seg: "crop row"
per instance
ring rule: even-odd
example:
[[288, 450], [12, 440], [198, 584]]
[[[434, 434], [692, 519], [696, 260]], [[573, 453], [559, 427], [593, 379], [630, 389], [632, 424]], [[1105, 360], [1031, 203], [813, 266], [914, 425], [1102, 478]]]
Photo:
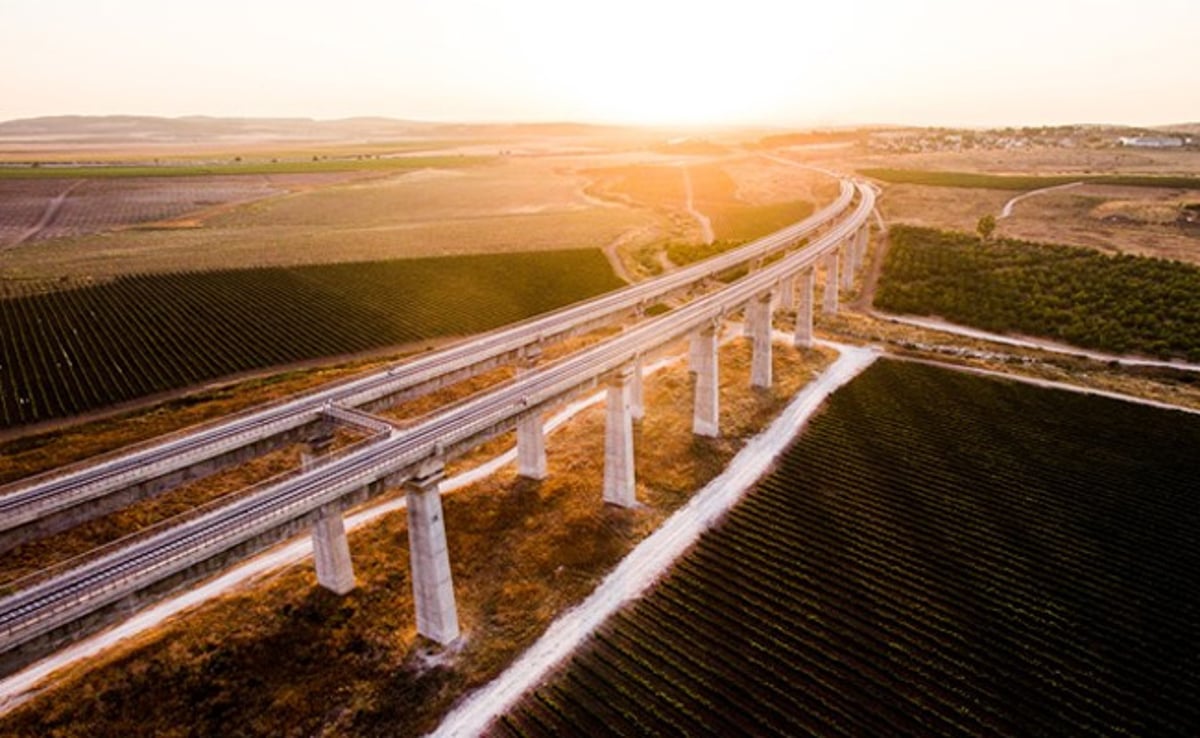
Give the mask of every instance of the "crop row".
[[0, 300], [0, 419], [5, 427], [61, 417], [246, 371], [369, 350], [442, 336], [466, 335], [498, 327], [618, 287], [619, 283], [599, 250], [449, 257], [282, 268], [267, 268], [132, 276], [97, 285]]
[[836, 395], [772, 473], [643, 598], [611, 619], [564, 667], [491, 728], [495, 735], [675, 734], [704, 735], [1195, 735], [1200, 727], [1200, 656], [1193, 646], [1200, 635], [1200, 591], [1193, 582], [1200, 559], [1200, 499], [1195, 494], [1200, 417], [978, 377], [920, 365], [882, 360]]
[[1117, 353], [1134, 353], [1200, 361], [1200, 268], [1193, 265], [1131, 255], [1112, 256], [1086, 249], [1004, 239], [983, 243], [971, 235], [897, 225], [890, 232], [891, 243], [875, 305], [896, 313], [934, 315], [986, 330], [1044, 336], [1078, 345]]

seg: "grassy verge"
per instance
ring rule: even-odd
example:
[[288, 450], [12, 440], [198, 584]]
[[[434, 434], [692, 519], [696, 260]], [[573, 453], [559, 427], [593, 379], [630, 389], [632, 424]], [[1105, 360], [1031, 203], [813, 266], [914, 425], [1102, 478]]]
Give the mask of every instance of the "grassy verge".
[[414, 735], [431, 728], [456, 697], [491, 678], [542, 632], [555, 615], [584, 597], [617, 561], [705, 482], [717, 474], [748, 437], [768, 421], [831, 356], [782, 348], [776, 351], [776, 387], [768, 393], [748, 388], [750, 350], [741, 340], [722, 349], [722, 439], [698, 439], [691, 434], [691, 381], [681, 365], [646, 380], [647, 416], [636, 432], [638, 495], [644, 506], [634, 510], [609, 509], [600, 503], [604, 408], [590, 408], [549, 441], [550, 478], [540, 484], [519, 480], [509, 471], [446, 498], [444, 507], [459, 610], [466, 638], [462, 649], [450, 659], [431, 659], [414, 633], [404, 514], [392, 515], [350, 536], [359, 588], [341, 599], [316, 587], [310, 564], [283, 571], [258, 587], [232, 594], [133, 642], [116, 647], [93, 663], [76, 667], [54, 687], [0, 720], [0, 732], [16, 736], [171, 735], [224, 735], [234, 725], [244, 735]]
[[895, 184], [910, 184], [945, 187], [1009, 190], [1031, 190], [1077, 182], [1126, 186], [1165, 188], [1200, 189], [1200, 177], [1194, 176], [1109, 174], [1105, 175], [1078, 174], [1072, 175], [1017, 175], [881, 168], [867, 168], [857, 170], [862, 175]]

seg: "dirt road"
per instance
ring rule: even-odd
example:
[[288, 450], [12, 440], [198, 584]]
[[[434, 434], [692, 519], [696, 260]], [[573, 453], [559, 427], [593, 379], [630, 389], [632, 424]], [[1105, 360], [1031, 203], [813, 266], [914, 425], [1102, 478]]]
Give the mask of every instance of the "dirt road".
[[1054, 186], [1030, 191], [1014, 197], [1005, 203], [1000, 214], [997, 219], [1004, 219], [1010, 217], [1014, 206], [1020, 201], [1029, 197], [1058, 190], [1062, 190], [1077, 187], [1085, 183], [1082, 182], [1074, 182], [1067, 184]]
[[694, 207], [693, 187], [689, 168], [685, 165], [681, 165], [686, 195], [685, 209], [696, 221], [700, 227], [702, 239], [705, 244], [711, 244], [715, 240], [715, 236], [710, 219]]
[[35, 237], [43, 230], [52, 224], [69, 195], [87, 180], [75, 180], [65, 190], [51, 200], [47, 205], [40, 220], [32, 227], [21, 234], [13, 241], [8, 244], [3, 248], [13, 248]]

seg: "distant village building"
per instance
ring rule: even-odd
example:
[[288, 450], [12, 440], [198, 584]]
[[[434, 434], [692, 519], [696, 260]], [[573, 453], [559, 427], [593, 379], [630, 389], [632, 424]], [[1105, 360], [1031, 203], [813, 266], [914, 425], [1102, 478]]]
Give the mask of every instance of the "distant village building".
[[1134, 137], [1120, 137], [1119, 141], [1122, 146], [1149, 148], [1178, 148], [1190, 143], [1190, 139], [1186, 139], [1177, 137], [1155, 136], [1136, 136]]

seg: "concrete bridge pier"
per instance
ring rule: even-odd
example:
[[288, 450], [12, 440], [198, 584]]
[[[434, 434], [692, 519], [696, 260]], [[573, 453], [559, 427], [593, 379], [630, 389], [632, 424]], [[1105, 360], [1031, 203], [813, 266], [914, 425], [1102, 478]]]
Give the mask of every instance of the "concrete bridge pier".
[[341, 509], [335, 502], [320, 508], [312, 534], [314, 558], [318, 584], [336, 594], [343, 595], [353, 590], [356, 584], [350, 552]]
[[541, 480], [546, 478], [548, 474], [545, 445], [544, 430], [540, 414], [534, 413], [520, 419], [517, 424], [518, 475], [533, 480]]
[[693, 336], [693, 341], [696, 346], [694, 369], [696, 374], [695, 383], [693, 431], [696, 435], [711, 437], [719, 437], [719, 370], [717, 333], [718, 325], [714, 322], [700, 328]]
[[[335, 502], [321, 507], [312, 530], [312, 544], [317, 580], [319, 585], [339, 595], [343, 595], [353, 590], [356, 584], [350, 552], [342, 511]], [[328, 432], [320, 432], [310, 439], [307, 452], [301, 452], [301, 468], [306, 471], [316, 465], [320, 456], [325, 455], [332, 443], [332, 428], [322, 422], [322, 427]]]
[[838, 281], [839, 259], [838, 251], [834, 249], [828, 252], [825, 258], [825, 277], [823, 299], [823, 312], [827, 314], [837, 314], [839, 306]]
[[791, 275], [783, 279], [780, 284], [779, 291], [779, 307], [784, 310], [789, 310], [795, 308], [796, 275]]
[[811, 348], [813, 344], [813, 315], [815, 284], [815, 269], [809, 268], [800, 274], [798, 282], [799, 290], [795, 324], [794, 345], [798, 348]]
[[610, 378], [607, 389], [603, 501], [607, 503], [626, 508], [637, 506], [634, 459], [633, 424], [630, 402], [632, 378], [635, 371], [632, 366], [624, 366]]
[[772, 327], [771, 292], [751, 300], [747, 310], [752, 313], [752, 341], [753, 349], [751, 371], [751, 387], [767, 389], [772, 385], [772, 350], [771, 335]]
[[644, 357], [639, 354], [634, 361], [630, 387], [630, 410], [631, 416], [635, 421], [643, 419], [645, 414], [644, 385]]
[[856, 263], [860, 268], [865, 259], [869, 243], [870, 231], [870, 224], [865, 222], [857, 233], [856, 242]]
[[444, 646], [456, 640], [460, 634], [441, 502], [438, 485], [444, 474], [444, 467], [440, 460], [422, 469], [418, 475], [405, 483], [407, 508], [411, 574], [418, 633]]
[[842, 289], [849, 290], [853, 288], [854, 275], [857, 267], [853, 237], [847, 239], [839, 249], [842, 255], [841, 259], [843, 267], [841, 274], [841, 283]]
[[[517, 420], [518, 475], [533, 480], [542, 480], [548, 476], [543, 425], [539, 415], [535, 413]], [[541, 349], [535, 345], [526, 348], [517, 365], [517, 376], [526, 374], [534, 369], [541, 354]]]

